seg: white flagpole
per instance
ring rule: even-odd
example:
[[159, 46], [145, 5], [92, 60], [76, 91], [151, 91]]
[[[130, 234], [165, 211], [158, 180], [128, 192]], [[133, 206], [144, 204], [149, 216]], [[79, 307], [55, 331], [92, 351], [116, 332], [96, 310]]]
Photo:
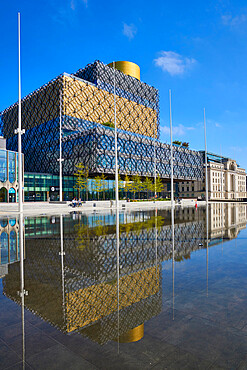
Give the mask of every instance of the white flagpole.
[[205, 181], [206, 197], [206, 204], [208, 207], [208, 179], [207, 162], [207, 153], [206, 136], [206, 124], [205, 107], [204, 110], [204, 132], [205, 148]]
[[63, 163], [62, 154], [62, 91], [60, 91], [60, 114], [59, 131], [59, 141], [60, 145], [59, 152], [59, 166], [60, 178], [59, 195], [59, 199], [61, 203], [63, 199], [62, 192], [62, 161]]
[[207, 161], [207, 154], [206, 135], [206, 124], [205, 107], [204, 109], [204, 130], [205, 148], [205, 180], [206, 198], [206, 252], [207, 250], [206, 259], [207, 267], [206, 271], [207, 287], [207, 297], [208, 295], [208, 235], [209, 223], [208, 216], [209, 218], [208, 211], [209, 213], [208, 206], [208, 180]]
[[115, 65], [115, 61], [113, 62], [114, 74], [114, 119], [115, 137], [115, 195], [116, 207], [117, 209], [119, 205], [119, 201], [118, 184], [118, 163], [117, 144], [117, 131], [116, 112], [116, 88], [115, 71], [116, 73]]
[[119, 210], [120, 209], [116, 208], [116, 247], [117, 267], [117, 317], [118, 337], [118, 355], [119, 353], [119, 349], [120, 349], [119, 345], [120, 329], [120, 265], [119, 261], [120, 255], [120, 242], [119, 223]]
[[63, 306], [63, 310], [64, 322], [65, 320], [65, 287], [64, 270], [64, 258], [65, 254], [64, 249], [64, 245], [63, 228], [63, 216], [61, 213], [60, 218], [60, 248], [61, 248], [59, 253], [61, 257], [61, 274], [62, 288]]
[[221, 155], [220, 153], [221, 157], [221, 199], [223, 200], [224, 195], [223, 194], [223, 173], [222, 164], [223, 166], [222, 157], [222, 148], [220, 145], [220, 151]]
[[21, 300], [21, 306], [22, 326], [22, 350], [23, 354], [22, 359], [23, 363], [23, 367], [24, 369], [25, 361], [25, 312], [24, 308], [25, 308], [24, 302], [25, 298], [25, 295], [29, 295], [27, 291], [25, 291], [24, 282], [24, 233], [25, 233], [23, 225], [23, 214], [21, 211], [19, 218], [19, 239], [20, 259], [20, 293], [19, 293]]
[[172, 118], [171, 101], [171, 90], [169, 90], [170, 109], [170, 132], [171, 150], [171, 161], [170, 159], [171, 167], [171, 205], [173, 209], [174, 203], [174, 198], [173, 181], [173, 147], [172, 130]]
[[156, 186], [156, 179], [157, 175], [156, 164], [156, 139], [155, 124], [154, 127], [154, 182], [155, 198], [155, 202], [157, 197]]
[[21, 129], [21, 72], [20, 51], [20, 13], [18, 13], [18, 58], [19, 78], [19, 84], [18, 105], [18, 127], [15, 131], [16, 134], [18, 134], [18, 175], [19, 195], [19, 213], [23, 212], [23, 193], [22, 164], [22, 150], [21, 135], [26, 131]]
[[172, 234], [172, 280], [173, 298], [173, 319], [174, 321], [174, 317], [175, 299], [175, 261], [174, 263], [175, 257], [175, 235], [174, 228], [175, 230], [174, 219], [174, 208], [172, 205], [171, 211], [172, 229], [171, 228]]

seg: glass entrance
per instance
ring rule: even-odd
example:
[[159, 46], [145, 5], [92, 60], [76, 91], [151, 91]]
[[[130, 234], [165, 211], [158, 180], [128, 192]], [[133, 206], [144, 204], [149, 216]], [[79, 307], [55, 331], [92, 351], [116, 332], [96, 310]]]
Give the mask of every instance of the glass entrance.
[[10, 188], [9, 193], [9, 200], [10, 204], [12, 202], [16, 202], [16, 192], [14, 188]]

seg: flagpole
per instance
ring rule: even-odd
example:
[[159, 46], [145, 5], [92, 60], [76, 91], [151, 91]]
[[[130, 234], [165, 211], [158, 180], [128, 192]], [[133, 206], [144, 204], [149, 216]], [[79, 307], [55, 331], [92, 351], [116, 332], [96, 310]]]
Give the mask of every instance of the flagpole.
[[204, 110], [204, 131], [205, 149], [205, 180], [206, 198], [206, 266], [207, 264], [206, 271], [207, 289], [206, 293], [208, 297], [208, 237], [209, 221], [208, 216], [209, 218], [208, 212], [209, 214], [208, 205], [208, 180], [207, 161], [207, 154], [206, 135], [206, 122], [205, 107]]
[[19, 221], [19, 241], [20, 261], [20, 290], [19, 295], [21, 299], [21, 307], [22, 327], [22, 354], [23, 370], [25, 367], [25, 295], [28, 295], [28, 291], [25, 290], [24, 284], [24, 237], [25, 233], [24, 228], [23, 214], [24, 213], [20, 212]]
[[208, 207], [208, 179], [207, 162], [207, 153], [206, 136], [206, 124], [205, 107], [204, 110], [204, 132], [205, 148], [205, 182], [206, 198], [206, 204]]
[[119, 347], [120, 341], [119, 342], [120, 337], [120, 265], [119, 261], [120, 255], [120, 241], [119, 222], [119, 210], [120, 209], [116, 208], [116, 247], [117, 267], [117, 320], [118, 340], [118, 355], [119, 353], [120, 345]]
[[223, 166], [222, 159], [222, 148], [220, 145], [220, 151], [221, 155], [220, 153], [221, 157], [221, 199], [223, 200], [224, 195], [223, 194], [223, 173], [222, 164]]
[[169, 90], [169, 94], [170, 108], [170, 134], [171, 148], [170, 153], [171, 151], [171, 157], [170, 161], [171, 165], [171, 205], [173, 209], [174, 203], [174, 197], [173, 180], [173, 147], [172, 130], [172, 118], [171, 101], [171, 90]]
[[62, 182], [62, 161], [63, 163], [62, 154], [62, 92], [60, 89], [60, 97], [59, 95], [60, 101], [60, 112], [59, 129], [59, 160], [58, 158], [59, 164], [59, 179], [60, 183], [59, 190], [59, 199], [61, 203], [63, 199], [62, 193], [63, 195]]
[[154, 186], [155, 200], [155, 202], [157, 197], [156, 186], [156, 179], [157, 175], [156, 164], [156, 139], [155, 124], [154, 127]]
[[22, 174], [23, 176], [22, 169], [22, 148], [21, 135], [26, 131], [21, 129], [21, 63], [20, 42], [20, 13], [18, 13], [18, 72], [19, 76], [18, 107], [18, 127], [15, 131], [15, 134], [18, 134], [18, 174], [19, 196], [19, 212], [22, 213], [23, 211], [23, 183]]
[[115, 65], [115, 61], [113, 62], [114, 74], [114, 119], [115, 137], [115, 195], [116, 207], [117, 209], [119, 205], [119, 201], [118, 184], [118, 164], [117, 145], [117, 131], [116, 112], [116, 86], [115, 71], [116, 73]]

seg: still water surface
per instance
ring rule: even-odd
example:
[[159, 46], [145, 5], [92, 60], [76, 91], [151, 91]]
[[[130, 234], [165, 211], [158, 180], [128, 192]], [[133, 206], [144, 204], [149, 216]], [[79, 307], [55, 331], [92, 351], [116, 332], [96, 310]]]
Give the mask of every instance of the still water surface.
[[175, 208], [173, 224], [171, 211], [165, 210], [102, 213], [61, 215], [19, 219], [13, 217], [0, 219], [0, 369], [23, 369], [143, 369], [190, 369], [247, 368], [247, 235], [246, 231], [247, 215], [246, 204], [213, 204], [208, 208]]

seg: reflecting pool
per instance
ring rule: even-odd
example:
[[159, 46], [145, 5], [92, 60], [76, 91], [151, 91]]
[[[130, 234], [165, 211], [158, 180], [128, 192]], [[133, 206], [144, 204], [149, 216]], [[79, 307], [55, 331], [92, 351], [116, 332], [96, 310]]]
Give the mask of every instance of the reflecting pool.
[[4, 218], [0, 220], [0, 368], [53, 369], [172, 369], [247, 368], [247, 210], [245, 204], [215, 203], [208, 207], [186, 208], [177, 205], [173, 211], [161, 209], [149, 210], [98, 212], [91, 213], [73, 212], [69, 215], [60, 215], [36, 217]]

